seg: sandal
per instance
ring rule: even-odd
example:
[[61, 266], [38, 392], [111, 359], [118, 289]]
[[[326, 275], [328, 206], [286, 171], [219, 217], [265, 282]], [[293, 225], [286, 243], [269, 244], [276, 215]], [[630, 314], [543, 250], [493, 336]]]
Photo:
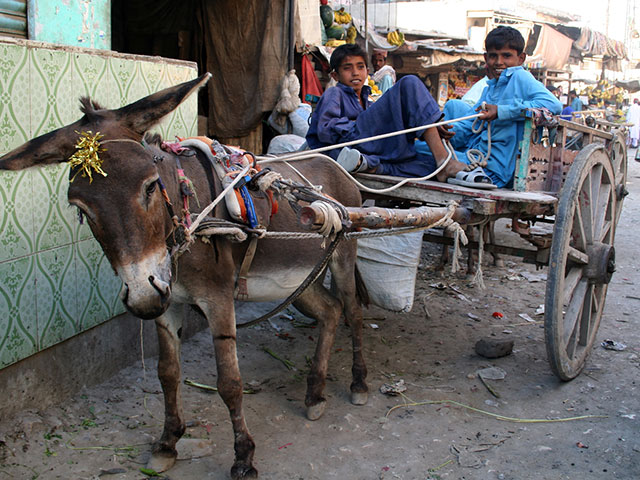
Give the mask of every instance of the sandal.
[[457, 173], [455, 177], [446, 179], [448, 183], [472, 188], [485, 189], [497, 189], [496, 185], [493, 184], [491, 179], [485, 173], [482, 168], [478, 167], [473, 170], [468, 172], [466, 171], [461, 171]]

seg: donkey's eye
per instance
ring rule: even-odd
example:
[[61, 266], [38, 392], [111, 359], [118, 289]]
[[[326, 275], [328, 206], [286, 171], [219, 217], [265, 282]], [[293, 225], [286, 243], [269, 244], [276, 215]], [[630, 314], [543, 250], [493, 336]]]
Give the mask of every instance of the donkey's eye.
[[148, 197], [152, 195], [156, 189], [157, 187], [157, 181], [155, 181], [151, 183], [146, 187], [146, 194]]

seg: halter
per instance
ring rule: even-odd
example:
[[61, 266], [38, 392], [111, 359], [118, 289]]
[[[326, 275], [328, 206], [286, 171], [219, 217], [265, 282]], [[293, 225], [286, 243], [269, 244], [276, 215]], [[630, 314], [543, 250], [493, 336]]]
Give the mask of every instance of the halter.
[[[160, 175], [158, 175], [157, 182], [166, 205], [167, 211], [172, 222], [172, 228], [165, 240], [170, 253], [173, 254], [172, 249], [169, 243], [169, 239], [173, 237], [174, 246], [182, 242], [176, 239], [176, 233], [181, 225], [183, 226], [184, 236], [184, 240], [188, 240], [190, 237], [187, 225], [181, 222], [175, 212], [167, 191], [166, 187]], [[126, 138], [120, 139], [111, 139], [100, 142], [101, 145], [118, 142], [128, 142], [140, 146], [147, 152], [148, 145], [144, 140], [144, 139], [139, 142], [135, 140]], [[153, 163], [156, 164], [161, 161], [162, 161], [163, 157], [159, 155], [153, 155]], [[190, 216], [188, 213], [188, 199], [185, 199], [187, 207], [185, 218], [188, 223], [190, 223]], [[178, 164], [179, 174], [182, 169]]]

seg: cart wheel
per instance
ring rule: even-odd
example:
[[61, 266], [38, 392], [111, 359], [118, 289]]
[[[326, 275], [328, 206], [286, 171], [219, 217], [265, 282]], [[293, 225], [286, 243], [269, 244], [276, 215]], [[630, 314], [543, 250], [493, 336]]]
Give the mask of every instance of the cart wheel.
[[622, 133], [617, 132], [612, 144], [610, 156], [615, 177], [616, 195], [616, 209], [615, 224], [617, 225], [622, 209], [624, 199], [629, 192], [626, 187], [627, 173], [627, 157], [626, 138]]
[[567, 381], [576, 377], [581, 371], [594, 342], [603, 311], [608, 284], [615, 269], [615, 251], [613, 245], [615, 229], [616, 201], [616, 181], [610, 160], [602, 144], [589, 144], [581, 150], [570, 169], [562, 190], [555, 219], [546, 290], [545, 313], [545, 340], [550, 364], [553, 371], [560, 379]]

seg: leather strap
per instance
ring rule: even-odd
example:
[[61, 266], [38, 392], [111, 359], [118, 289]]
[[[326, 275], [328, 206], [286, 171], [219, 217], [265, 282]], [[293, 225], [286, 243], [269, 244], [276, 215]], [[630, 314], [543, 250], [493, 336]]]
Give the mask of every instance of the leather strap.
[[247, 277], [253, 260], [255, 255], [258, 240], [258, 236], [253, 236], [250, 241], [240, 268], [236, 282], [236, 288], [234, 294], [234, 298], [237, 300], [244, 300], [248, 299]]

